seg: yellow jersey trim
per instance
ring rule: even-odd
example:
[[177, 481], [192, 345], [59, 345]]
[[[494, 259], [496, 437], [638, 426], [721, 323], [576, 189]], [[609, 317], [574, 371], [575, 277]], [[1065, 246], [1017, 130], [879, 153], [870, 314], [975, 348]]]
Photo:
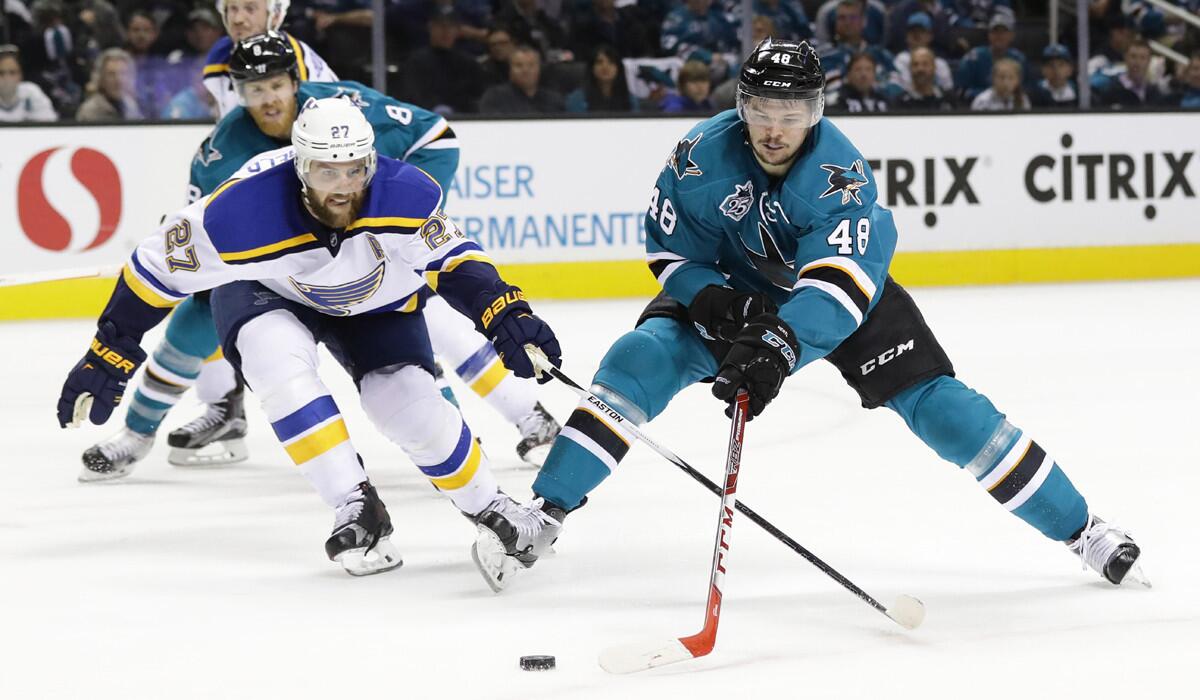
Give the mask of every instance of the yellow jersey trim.
[[299, 73], [299, 80], [304, 81], [308, 80], [308, 70], [304, 60], [304, 54], [297, 40], [288, 33], [287, 38], [293, 49], [297, 58], [297, 65]]
[[182, 300], [171, 299], [160, 294], [150, 286], [146, 284], [135, 275], [130, 267], [127, 265], [122, 268], [121, 277], [129, 288], [144, 302], [157, 308], [171, 308], [179, 304]]
[[230, 179], [218, 186], [208, 197], [205, 203], [206, 208], [211, 204], [214, 199], [240, 180], [241, 179]]
[[305, 232], [304, 234], [271, 244], [243, 251], [224, 253], [220, 253], [221, 260], [229, 262], [246, 260], [267, 255], [290, 248], [296, 247], [318, 241], [314, 234]]
[[369, 217], [357, 219], [348, 226], [347, 231], [364, 228], [381, 227], [394, 227], [417, 228], [423, 225], [428, 220], [424, 218], [393, 217]]
[[229, 69], [228, 64], [211, 64], [203, 67], [203, 74], [206, 76], [219, 73], [227, 73]]

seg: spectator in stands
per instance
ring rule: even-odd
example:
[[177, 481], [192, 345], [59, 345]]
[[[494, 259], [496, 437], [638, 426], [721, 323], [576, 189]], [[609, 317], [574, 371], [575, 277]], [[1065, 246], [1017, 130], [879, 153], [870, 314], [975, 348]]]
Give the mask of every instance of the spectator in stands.
[[940, 0], [899, 0], [894, 3], [889, 3], [890, 8], [887, 15], [885, 48], [894, 52], [902, 51], [907, 47], [911, 50], [907, 43], [911, 17], [917, 14], [923, 14], [930, 19], [931, 42], [930, 47], [935, 49], [935, 55], [948, 52], [952, 47], [949, 20], [950, 13]]
[[81, 0], [77, 4], [78, 10], [77, 21], [73, 26], [73, 33], [76, 38], [77, 50], [84, 54], [89, 62], [94, 60], [104, 49], [121, 46], [124, 42], [124, 35], [121, 19], [115, 7], [105, 0]]
[[444, 115], [476, 111], [476, 103], [485, 86], [483, 70], [472, 57], [456, 48], [460, 23], [458, 15], [449, 7], [429, 19], [429, 45], [412, 53], [405, 63], [403, 86], [406, 100]]
[[[895, 57], [895, 66], [899, 84], [906, 90], [912, 86], [910, 67], [912, 53], [919, 48], [929, 48], [932, 52], [933, 30], [933, 23], [930, 16], [923, 12], [917, 12], [910, 15], [907, 20], [907, 30], [905, 37], [907, 48]], [[934, 55], [937, 84], [941, 91], [949, 92], [954, 89], [953, 75], [947, 61]]]
[[141, 120], [143, 116], [134, 97], [135, 65], [132, 56], [122, 49], [114, 48], [103, 51], [96, 61], [91, 79], [87, 88], [89, 96], [81, 105], [76, 115], [77, 121], [118, 121]]
[[483, 71], [485, 83], [490, 86], [505, 84], [508, 80], [509, 70], [509, 60], [515, 46], [511, 34], [503, 28], [495, 28], [488, 33], [486, 42], [487, 48], [487, 53], [479, 59], [479, 64]]
[[1124, 55], [1125, 71], [1114, 75], [1104, 73], [1096, 74], [1092, 79], [1092, 85], [1097, 101], [1101, 105], [1116, 109], [1135, 109], [1160, 105], [1166, 101], [1164, 91], [1149, 78], [1149, 71], [1152, 52], [1145, 40], [1139, 38], [1133, 40], [1129, 45]]
[[509, 81], [504, 84], [491, 87], [483, 94], [480, 104], [480, 111], [488, 114], [510, 114], [553, 113], [565, 111], [565, 100], [560, 93], [542, 87], [540, 83], [541, 57], [537, 49], [527, 45], [518, 45], [512, 52], [509, 58]]
[[1062, 44], [1051, 44], [1043, 50], [1041, 70], [1043, 78], [1030, 91], [1030, 101], [1034, 107], [1047, 108], [1072, 108], [1078, 106], [1079, 101], [1075, 82], [1072, 78], [1075, 69], [1070, 51]]
[[987, 26], [990, 31], [993, 20], [998, 16], [1006, 19], [1010, 28], [1014, 27], [1015, 19], [1015, 14], [1013, 10], [1011, 0], [943, 0], [949, 11], [951, 25], [960, 28], [981, 28]]
[[629, 4], [617, 9], [615, 0], [592, 0], [590, 7], [585, 11], [577, 13], [571, 29], [571, 47], [579, 56], [595, 56], [599, 46], [611, 47], [622, 57], [648, 56], [656, 52], [656, 45], [652, 40], [641, 12], [636, 4]]
[[864, 52], [853, 56], [850, 60], [845, 81], [838, 95], [838, 100], [833, 106], [836, 110], [853, 113], [872, 112], [886, 112], [889, 108], [889, 99], [886, 93], [880, 89], [876, 81], [877, 67], [874, 57], [869, 53]]
[[676, 80], [678, 92], [668, 94], [661, 104], [662, 112], [675, 114], [688, 113], [710, 114], [715, 111], [710, 96], [712, 85], [709, 67], [702, 62], [695, 60], [688, 60], [680, 69]]
[[638, 107], [637, 102], [630, 93], [621, 56], [614, 47], [599, 44], [594, 51], [582, 86], [566, 96], [566, 110], [573, 113], [600, 112], [622, 113], [636, 111]]
[[1136, 36], [1128, 19], [1117, 13], [1107, 21], [1107, 33], [1105, 46], [1097, 53], [1093, 53], [1090, 57], [1087, 65], [1089, 76], [1093, 75], [1104, 70], [1119, 69], [1123, 64], [1125, 52]]
[[342, 79], [370, 82], [369, 66], [371, 61], [371, 27], [374, 21], [370, 0], [305, 0], [312, 10], [313, 26], [317, 32], [316, 49]]
[[971, 110], [976, 111], [1024, 111], [1030, 109], [1030, 102], [1022, 87], [1022, 68], [1020, 63], [1011, 58], [1004, 57], [995, 61], [993, 68], [992, 86], [979, 93], [971, 103]]
[[838, 103], [837, 95], [847, 71], [851, 58], [862, 53], [869, 53], [873, 59], [877, 70], [876, 84], [880, 85], [893, 81], [895, 71], [894, 56], [880, 46], [870, 44], [864, 36], [864, 4], [862, 0], [839, 0], [836, 9], [836, 43], [820, 53], [821, 64], [826, 74], [826, 98], [831, 103]]
[[30, 8], [33, 18], [33, 29], [27, 37], [25, 45], [20, 48], [25, 75], [45, 91], [60, 114], [71, 114], [79, 103], [82, 91], [80, 85], [86, 73], [74, 50], [73, 35], [64, 22], [64, 11], [60, 0], [36, 0]]
[[58, 116], [50, 100], [37, 84], [23, 81], [23, 75], [18, 47], [11, 45], [1, 45], [0, 50], [0, 122], [10, 122], [35, 121], [44, 122], [57, 121]]
[[898, 99], [897, 106], [901, 110], [942, 111], [954, 110], [956, 106], [952, 90], [943, 90], [937, 81], [937, 58], [930, 48], [920, 47], [911, 51], [910, 72], [910, 83], [905, 89], [905, 93]]
[[165, 54], [157, 44], [159, 36], [159, 28], [157, 22], [148, 12], [141, 10], [135, 10], [127, 16], [125, 28], [126, 41], [124, 48], [137, 62], [149, 56]]
[[993, 66], [1000, 58], [1008, 58], [1017, 62], [1022, 73], [1026, 64], [1024, 54], [1011, 47], [1015, 36], [1011, 13], [993, 15], [988, 25], [988, 45], [974, 47], [959, 63], [956, 85], [969, 101], [994, 83], [993, 74]]
[[[882, 46], [887, 13], [885, 4], [879, 0], [861, 0], [861, 24], [858, 31], [869, 44]], [[838, 24], [845, 19], [838, 17], [838, 9], [844, 0], [826, 0], [818, 9], [814, 25], [815, 37], [820, 44], [829, 45], [837, 42], [840, 35], [844, 35], [845, 31]]]
[[32, 31], [33, 23], [33, 16], [28, 5], [29, 0], [0, 0], [0, 44], [9, 45], [18, 45], [24, 42]]
[[538, 7], [538, 0], [507, 0], [507, 5], [497, 15], [497, 24], [506, 28], [516, 43], [529, 45], [537, 49], [551, 62], [570, 61], [573, 56], [567, 48], [566, 33], [561, 24], [549, 16], [545, 11]]
[[[753, 12], [755, 19], [762, 17], [769, 19], [773, 23], [774, 31], [768, 35], [779, 39], [802, 40], [807, 40], [813, 37], [813, 29], [800, 0], [755, 0], [753, 4]], [[758, 41], [753, 41], [756, 46]]]
[[1200, 50], [1193, 52], [1188, 63], [1179, 77], [1181, 83], [1178, 95], [1178, 106], [1185, 109], [1195, 109], [1200, 110]]
[[212, 10], [202, 7], [191, 11], [187, 17], [188, 22], [185, 34], [187, 45], [187, 54], [204, 58], [224, 33], [224, 29], [218, 17]]
[[740, 46], [735, 29], [720, 9], [714, 6], [713, 0], [686, 0], [684, 4], [669, 12], [663, 21], [660, 39], [661, 48], [664, 54], [687, 59], [695, 50], [705, 50], [711, 52], [737, 52]]

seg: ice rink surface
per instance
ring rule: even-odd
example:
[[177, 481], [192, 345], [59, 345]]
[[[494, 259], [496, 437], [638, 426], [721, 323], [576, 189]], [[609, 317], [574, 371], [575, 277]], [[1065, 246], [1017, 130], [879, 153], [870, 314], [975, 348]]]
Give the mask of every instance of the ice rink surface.
[[[323, 368], [373, 480], [391, 511], [405, 565], [397, 571], [355, 580], [323, 557], [332, 515], [287, 460], [251, 399], [251, 462], [231, 467], [187, 470], [167, 465], [165, 439], [128, 479], [110, 484], [77, 484], [80, 452], [120, 423], [64, 432], [54, 422], [55, 398], [67, 371], [84, 351], [94, 325], [83, 321], [0, 324], [0, 344], [6, 349], [0, 405], [0, 698], [468, 698], [474, 700], [589, 698], [1145, 698], [1186, 697], [1200, 660], [1200, 471], [1197, 429], [1200, 281], [918, 290], [913, 293], [965, 382], [985, 393], [1054, 455], [1096, 512], [1135, 533], [1154, 589], [1113, 589], [1055, 544], [1006, 513], [965, 474], [935, 457], [886, 409], [865, 412], [831, 366], [820, 362], [789, 380], [776, 402], [747, 428], [739, 497], [883, 602], [902, 592], [922, 598], [929, 612], [922, 628], [908, 633], [861, 602], [741, 516], [735, 520], [720, 635], [710, 657], [630, 676], [608, 676], [595, 661], [604, 646], [693, 634], [701, 625], [718, 500], [644, 446], [635, 447], [619, 470], [567, 523], [556, 555], [525, 571], [500, 595], [491, 594], [468, 558], [474, 530], [363, 417], [350, 383], [330, 359]], [[635, 321], [640, 301], [535, 304], [563, 340], [568, 374], [586, 382], [609, 344]], [[714, 479], [720, 478], [728, 422], [704, 385], [681, 394], [648, 431]], [[506, 490], [523, 500], [535, 474], [517, 466], [514, 431], [472, 396], [463, 405]], [[563, 421], [576, 401], [566, 388], [550, 384], [542, 389], [545, 404]], [[547, 674], [518, 671], [523, 654], [554, 654], [559, 668]], [[167, 420], [170, 429], [196, 414], [190, 399]]]

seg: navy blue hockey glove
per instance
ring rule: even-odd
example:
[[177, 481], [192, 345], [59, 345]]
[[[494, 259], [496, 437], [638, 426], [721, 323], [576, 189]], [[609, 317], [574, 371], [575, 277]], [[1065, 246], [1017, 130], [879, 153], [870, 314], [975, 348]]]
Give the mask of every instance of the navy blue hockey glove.
[[105, 423], [121, 401], [129, 380], [146, 358], [146, 354], [132, 338], [118, 335], [115, 326], [110, 320], [100, 325], [88, 351], [70, 372], [62, 389], [57, 408], [57, 415], [61, 427], [76, 427], [87, 416], [96, 425]]
[[762, 314], [751, 319], [744, 329], [734, 338], [732, 346], [721, 364], [711, 391], [715, 397], [729, 403], [726, 413], [730, 418], [738, 387], [746, 388], [749, 396], [749, 419], [759, 415], [777, 395], [784, 380], [795, 366], [800, 352], [793, 332], [787, 323], [774, 314]]
[[[514, 286], [508, 286], [485, 310], [481, 317], [483, 332], [491, 341], [504, 365], [518, 377], [533, 378], [537, 374], [525, 350], [525, 345], [533, 345], [540, 349], [555, 366], [561, 366], [561, 349], [553, 330], [541, 319], [534, 315], [521, 290]], [[550, 375], [544, 373], [536, 379], [542, 384], [551, 380]]]
[[745, 292], [718, 285], [709, 285], [699, 291], [688, 308], [689, 318], [702, 336], [709, 340], [720, 340], [732, 342], [749, 320], [762, 314], [773, 314], [777, 312], [777, 306], [766, 294], [759, 292]]

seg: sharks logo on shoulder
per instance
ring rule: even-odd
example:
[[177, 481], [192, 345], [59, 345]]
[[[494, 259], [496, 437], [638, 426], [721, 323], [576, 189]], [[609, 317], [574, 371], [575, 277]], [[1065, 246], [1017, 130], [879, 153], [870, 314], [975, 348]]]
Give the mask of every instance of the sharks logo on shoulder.
[[208, 167], [214, 162], [222, 159], [222, 155], [219, 150], [213, 147], [211, 138], [206, 138], [202, 143], [195, 156], [195, 160], [200, 163], [201, 166]]
[[668, 159], [668, 165], [674, 172], [680, 181], [689, 175], [700, 176], [703, 172], [691, 156], [694, 149], [703, 135], [702, 131], [692, 140], [685, 138], [678, 143]]
[[751, 209], [754, 198], [752, 181], [748, 180], [744, 185], [735, 185], [735, 192], [727, 196], [720, 205], [720, 211], [726, 216], [739, 223]]
[[841, 204], [846, 206], [852, 199], [857, 205], [862, 205], [859, 190], [869, 183], [862, 160], [855, 160], [851, 166], [847, 167], [831, 164], [823, 164], [819, 166], [828, 173], [829, 188], [818, 197], [823, 198], [839, 193], [841, 194]]

